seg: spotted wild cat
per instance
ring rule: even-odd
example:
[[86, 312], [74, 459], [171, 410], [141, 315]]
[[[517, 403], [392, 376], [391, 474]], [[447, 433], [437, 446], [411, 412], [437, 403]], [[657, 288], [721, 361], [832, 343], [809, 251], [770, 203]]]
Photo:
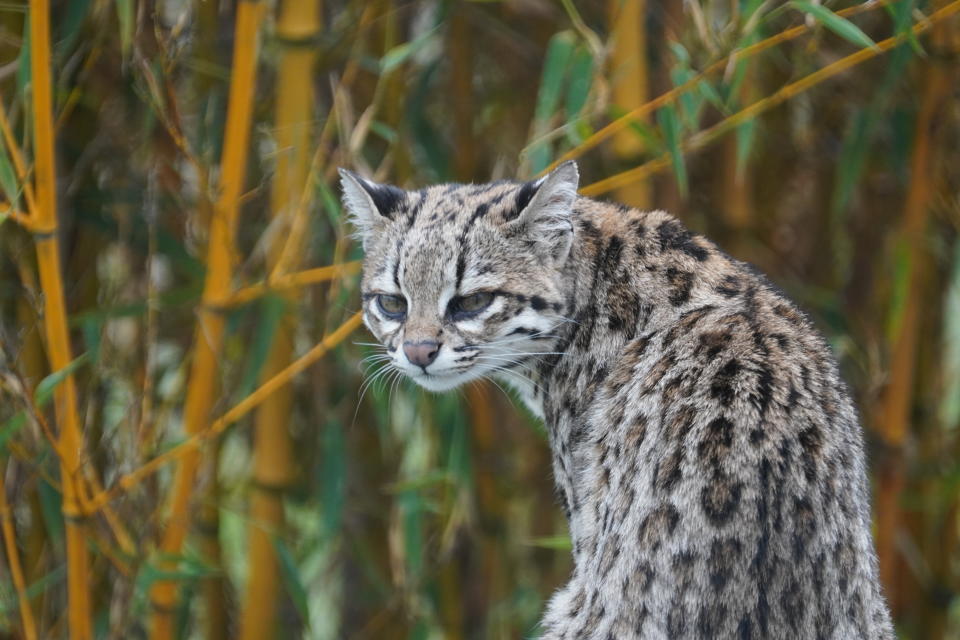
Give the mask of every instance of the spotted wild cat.
[[801, 312], [762, 277], [661, 211], [646, 212], [577, 196], [577, 165], [567, 162], [539, 181], [474, 185], [444, 184], [409, 192], [341, 171], [344, 197], [364, 246], [363, 318], [396, 367], [429, 391], [442, 391], [490, 375], [511, 384], [548, 427], [557, 492], [570, 526], [574, 564], [572, 578], [551, 599], [541, 625], [543, 640], [814, 639], [893, 639], [893, 630], [881, 591], [870, 529], [870, 501], [859, 421], [827, 344]]

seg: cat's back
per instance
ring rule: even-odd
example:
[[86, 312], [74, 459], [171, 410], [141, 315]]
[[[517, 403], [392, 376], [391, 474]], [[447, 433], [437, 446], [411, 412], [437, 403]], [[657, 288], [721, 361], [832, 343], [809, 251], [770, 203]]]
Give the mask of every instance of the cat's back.
[[[606, 597], [644, 602], [640, 609], [626, 609], [634, 618], [597, 625], [618, 637], [769, 637], [832, 638], [887, 637], [890, 622], [877, 586], [876, 565], [869, 533], [869, 504], [859, 423], [828, 346], [805, 315], [762, 277], [662, 212], [645, 212], [584, 199], [578, 202], [576, 263], [578, 285], [571, 301], [575, 320], [566, 350], [571, 361], [557, 368], [558, 397], [585, 396], [584, 404], [553, 408], [557, 437], [567, 439], [573, 507], [570, 521], [576, 550], [593, 558], [594, 582], [619, 592]], [[609, 559], [625, 549], [638, 557], [633, 564]], [[638, 636], [622, 635], [625, 628], [644, 629]]]

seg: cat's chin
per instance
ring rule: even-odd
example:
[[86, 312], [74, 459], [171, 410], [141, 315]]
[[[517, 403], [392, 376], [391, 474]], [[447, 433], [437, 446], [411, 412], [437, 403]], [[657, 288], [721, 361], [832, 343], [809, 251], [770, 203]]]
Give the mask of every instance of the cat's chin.
[[469, 373], [461, 373], [448, 375], [440, 374], [430, 374], [408, 375], [415, 383], [431, 392], [440, 393], [452, 390], [476, 378], [476, 376]]

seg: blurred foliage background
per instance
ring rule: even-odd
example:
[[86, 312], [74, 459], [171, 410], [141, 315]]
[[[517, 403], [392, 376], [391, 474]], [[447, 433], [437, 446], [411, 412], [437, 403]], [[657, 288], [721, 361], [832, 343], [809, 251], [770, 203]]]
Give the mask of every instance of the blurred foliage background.
[[338, 164], [402, 186], [534, 176], [562, 157], [579, 157], [584, 193], [672, 212], [738, 257], [755, 263], [810, 313], [833, 344], [863, 414], [875, 500], [876, 532], [884, 582], [902, 638], [960, 638], [960, 100], [960, 2], [908, 0], [774, 2], [770, 0], [450, 1], [4, 0], [0, 5], [0, 490], [4, 550], [0, 573], [0, 636], [14, 638], [513, 638], [533, 636], [543, 603], [571, 569], [565, 523], [555, 503], [545, 433], [517, 404], [493, 385], [432, 397], [395, 378], [363, 386], [371, 337], [357, 326], [358, 246], [350, 240], [338, 199]]

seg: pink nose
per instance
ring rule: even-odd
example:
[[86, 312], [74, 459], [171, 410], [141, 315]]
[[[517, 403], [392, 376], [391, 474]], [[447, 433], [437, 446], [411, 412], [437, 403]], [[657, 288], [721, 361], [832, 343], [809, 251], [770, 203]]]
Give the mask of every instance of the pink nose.
[[433, 341], [422, 341], [417, 343], [405, 342], [403, 346], [403, 350], [407, 358], [412, 364], [425, 368], [435, 361], [440, 349], [440, 343]]

